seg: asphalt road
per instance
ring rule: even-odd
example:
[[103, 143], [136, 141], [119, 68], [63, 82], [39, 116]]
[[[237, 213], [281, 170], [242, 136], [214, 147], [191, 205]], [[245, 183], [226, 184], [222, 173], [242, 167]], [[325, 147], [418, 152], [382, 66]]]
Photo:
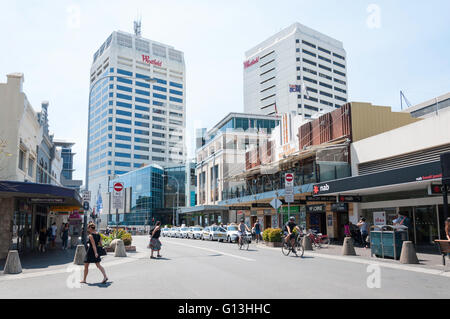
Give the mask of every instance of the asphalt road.
[[33, 274], [10, 276], [0, 276], [0, 298], [133, 298], [207, 298], [248, 298], [252, 299], [265, 298], [285, 299], [298, 298], [338, 298], [342, 299], [379, 298], [450, 298], [450, 277], [439, 276], [405, 270], [380, 267], [374, 271], [365, 264], [319, 257], [307, 254], [302, 258], [282, 255], [281, 250], [250, 245], [250, 251], [240, 251], [235, 244], [183, 239], [162, 238], [163, 248], [162, 253], [163, 259], [151, 260], [147, 248], [148, 237], [135, 237], [134, 242], [138, 247], [138, 253], [125, 258], [108, 258], [104, 263], [110, 282], [106, 285], [97, 284], [102, 280], [102, 276], [95, 266], [91, 266], [87, 284], [77, 288], [79, 267], [72, 267], [73, 272], [65, 272], [68, 265], [56, 270]]

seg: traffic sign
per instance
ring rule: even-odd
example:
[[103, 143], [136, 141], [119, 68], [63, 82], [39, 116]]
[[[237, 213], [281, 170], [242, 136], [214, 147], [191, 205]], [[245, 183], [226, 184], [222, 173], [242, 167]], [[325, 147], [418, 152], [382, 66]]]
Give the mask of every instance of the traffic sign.
[[83, 202], [87, 201], [88, 202], [92, 201], [91, 200], [91, 191], [83, 191], [82, 194]]
[[294, 176], [292, 173], [286, 173], [285, 175], [285, 179], [286, 185], [290, 185], [292, 184], [293, 186]]
[[84, 211], [88, 211], [90, 207], [89, 202], [88, 201], [84, 201], [83, 206]]
[[116, 192], [120, 192], [122, 191], [124, 187], [122, 183], [115, 183], [114, 185], [114, 189]]
[[294, 195], [293, 193], [289, 194], [287, 194], [286, 192], [285, 197], [284, 199], [286, 203], [294, 203]]
[[276, 199], [273, 199], [270, 203], [273, 208], [277, 210], [278, 210], [279, 207], [281, 207], [282, 203], [279, 199], [275, 198]]

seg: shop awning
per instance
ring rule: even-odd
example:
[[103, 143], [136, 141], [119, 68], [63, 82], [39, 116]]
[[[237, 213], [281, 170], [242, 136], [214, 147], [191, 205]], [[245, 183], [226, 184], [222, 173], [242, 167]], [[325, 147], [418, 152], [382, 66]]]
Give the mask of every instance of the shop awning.
[[68, 188], [53, 185], [10, 181], [0, 181], [0, 197], [11, 197], [27, 199], [30, 204], [36, 204], [62, 206], [82, 206], [82, 201], [81, 197], [76, 190]]
[[204, 206], [199, 206], [183, 208], [180, 208], [179, 211], [181, 214], [192, 213], [206, 213], [214, 211], [228, 211], [228, 207], [224, 206], [216, 205], [202, 205]]
[[314, 185], [313, 195], [339, 195], [352, 194], [365, 195], [376, 194], [385, 191], [400, 191], [426, 188], [429, 183], [442, 181], [442, 174], [440, 162], [432, 162], [423, 164], [377, 173], [351, 177], [341, 179], [317, 184]]

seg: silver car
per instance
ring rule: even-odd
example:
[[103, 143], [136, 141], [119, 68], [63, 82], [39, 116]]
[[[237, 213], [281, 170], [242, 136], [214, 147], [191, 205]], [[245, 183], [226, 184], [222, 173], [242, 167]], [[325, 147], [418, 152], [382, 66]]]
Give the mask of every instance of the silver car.
[[181, 229], [180, 227], [180, 232], [179, 234], [180, 238], [187, 238], [189, 229], [188, 227], [182, 227]]
[[208, 235], [206, 236], [205, 237], [205, 232], [203, 232], [204, 239], [206, 239], [212, 241], [216, 240], [219, 241], [225, 241], [227, 232], [223, 227], [215, 226], [210, 226], [208, 231]]
[[170, 229], [168, 228], [163, 228], [161, 231], [162, 238], [163, 237], [165, 237], [169, 235]]
[[[238, 226], [234, 225], [231, 225], [227, 227], [227, 236], [226, 238], [227, 242], [231, 243], [232, 242], [237, 242], [239, 237], [239, 235]], [[250, 232], [246, 231], [246, 236], [249, 241], [250, 243], [252, 238], [252, 237]]]
[[194, 226], [196, 227], [190, 227], [188, 233], [188, 238], [193, 239], [200, 239], [202, 238], [202, 234], [203, 228], [198, 226]]

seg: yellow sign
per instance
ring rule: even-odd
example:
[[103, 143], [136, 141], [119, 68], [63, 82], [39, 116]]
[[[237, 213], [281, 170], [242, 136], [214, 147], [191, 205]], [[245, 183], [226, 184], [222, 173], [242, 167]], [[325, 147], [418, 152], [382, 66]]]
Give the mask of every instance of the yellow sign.
[[75, 210], [79, 210], [81, 208], [77, 206], [52, 206], [50, 210], [50, 211], [57, 212], [71, 212]]

